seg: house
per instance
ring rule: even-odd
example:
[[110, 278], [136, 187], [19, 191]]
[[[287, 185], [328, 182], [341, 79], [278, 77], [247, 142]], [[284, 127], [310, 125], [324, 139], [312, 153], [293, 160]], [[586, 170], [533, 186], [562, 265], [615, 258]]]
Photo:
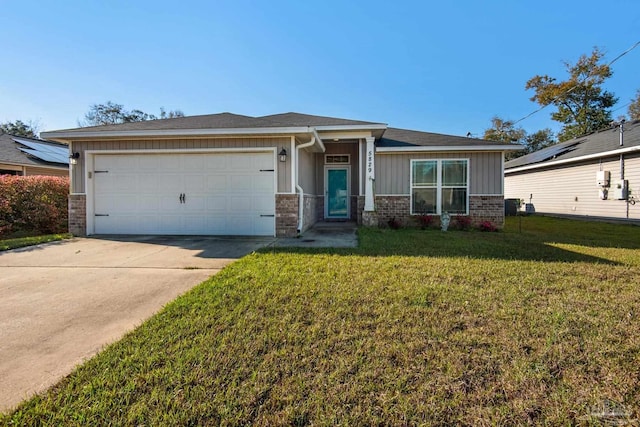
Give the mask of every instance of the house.
[[505, 197], [520, 199], [531, 204], [536, 213], [563, 215], [631, 221], [640, 220], [640, 121], [634, 121], [554, 145], [505, 163]]
[[223, 113], [45, 132], [46, 138], [68, 144], [77, 161], [71, 168], [70, 229], [75, 234], [152, 234], [296, 236], [318, 221], [349, 220], [371, 225], [384, 224], [392, 218], [411, 224], [419, 214], [439, 215], [445, 211], [455, 215], [470, 215], [475, 221], [488, 220], [499, 226], [503, 225], [503, 151], [522, 147], [475, 139], [393, 128], [381, 123], [290, 113], [256, 117]]
[[0, 134], [0, 175], [5, 174], [26, 176], [37, 175], [64, 176], [63, 177], [69, 176], [69, 166], [68, 149], [67, 145], [53, 142], [5, 134]]

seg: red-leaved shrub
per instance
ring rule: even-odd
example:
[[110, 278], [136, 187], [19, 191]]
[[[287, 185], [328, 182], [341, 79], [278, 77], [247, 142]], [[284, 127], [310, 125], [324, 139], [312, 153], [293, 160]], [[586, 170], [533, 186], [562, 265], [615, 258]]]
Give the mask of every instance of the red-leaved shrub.
[[452, 220], [451, 222], [452, 228], [460, 230], [469, 230], [471, 226], [472, 222], [472, 221], [471, 217], [467, 216], [452, 216]]
[[487, 221], [489, 220], [481, 222], [478, 226], [478, 227], [480, 231], [489, 232], [493, 232], [498, 231], [497, 227], [490, 221]]
[[0, 236], [20, 231], [35, 232], [44, 234], [66, 232], [68, 228], [68, 204], [69, 178], [42, 176], [26, 176], [0, 175]]
[[422, 229], [426, 229], [430, 227], [435, 224], [435, 220], [434, 216], [428, 214], [418, 215], [417, 219]]

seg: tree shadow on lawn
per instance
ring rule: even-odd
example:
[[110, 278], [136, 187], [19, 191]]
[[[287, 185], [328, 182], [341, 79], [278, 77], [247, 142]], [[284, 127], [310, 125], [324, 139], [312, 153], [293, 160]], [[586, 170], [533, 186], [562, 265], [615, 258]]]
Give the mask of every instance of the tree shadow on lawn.
[[[509, 232], [489, 233], [457, 231], [450, 231], [405, 229], [397, 230], [369, 228], [359, 230], [359, 247], [350, 249], [328, 248], [298, 248], [274, 247], [263, 250], [287, 253], [327, 253], [340, 255], [385, 256], [431, 257], [436, 258], [451, 257], [481, 259], [492, 259], [551, 262], [582, 262], [613, 265], [623, 265], [622, 263], [606, 258], [561, 248], [532, 235]], [[576, 241], [560, 242], [556, 241], [552, 243], [565, 243], [585, 246], [584, 242]]]

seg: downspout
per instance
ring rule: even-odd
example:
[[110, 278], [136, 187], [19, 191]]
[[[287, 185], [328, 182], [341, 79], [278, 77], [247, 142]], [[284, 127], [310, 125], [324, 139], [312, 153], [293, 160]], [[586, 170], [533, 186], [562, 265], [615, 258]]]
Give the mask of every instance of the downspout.
[[298, 220], [297, 233], [300, 234], [303, 228], [304, 222], [304, 191], [299, 182], [298, 162], [299, 154], [300, 149], [306, 148], [314, 145], [316, 141], [316, 137], [314, 135], [309, 142], [296, 146], [296, 150], [293, 164], [295, 176], [295, 187], [299, 194], [298, 215]]

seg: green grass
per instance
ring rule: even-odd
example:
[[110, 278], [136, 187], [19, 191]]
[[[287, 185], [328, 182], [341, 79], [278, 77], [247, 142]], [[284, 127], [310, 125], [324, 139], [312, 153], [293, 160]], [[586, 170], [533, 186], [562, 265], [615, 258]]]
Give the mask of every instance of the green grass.
[[63, 234], [54, 234], [34, 236], [19, 237], [2, 240], [0, 240], [0, 251], [4, 251], [19, 248], [36, 245], [49, 242], [62, 240], [71, 238], [73, 236], [67, 232]]
[[49, 391], [24, 403], [13, 412], [0, 417], [0, 424], [33, 425], [361, 425], [468, 425], [577, 424], [598, 404], [609, 399], [635, 412], [640, 408], [640, 227], [526, 216], [518, 233], [518, 218], [510, 218], [503, 233], [360, 229], [360, 248], [349, 250], [269, 250], [249, 255], [181, 297], [123, 339], [94, 357]]

